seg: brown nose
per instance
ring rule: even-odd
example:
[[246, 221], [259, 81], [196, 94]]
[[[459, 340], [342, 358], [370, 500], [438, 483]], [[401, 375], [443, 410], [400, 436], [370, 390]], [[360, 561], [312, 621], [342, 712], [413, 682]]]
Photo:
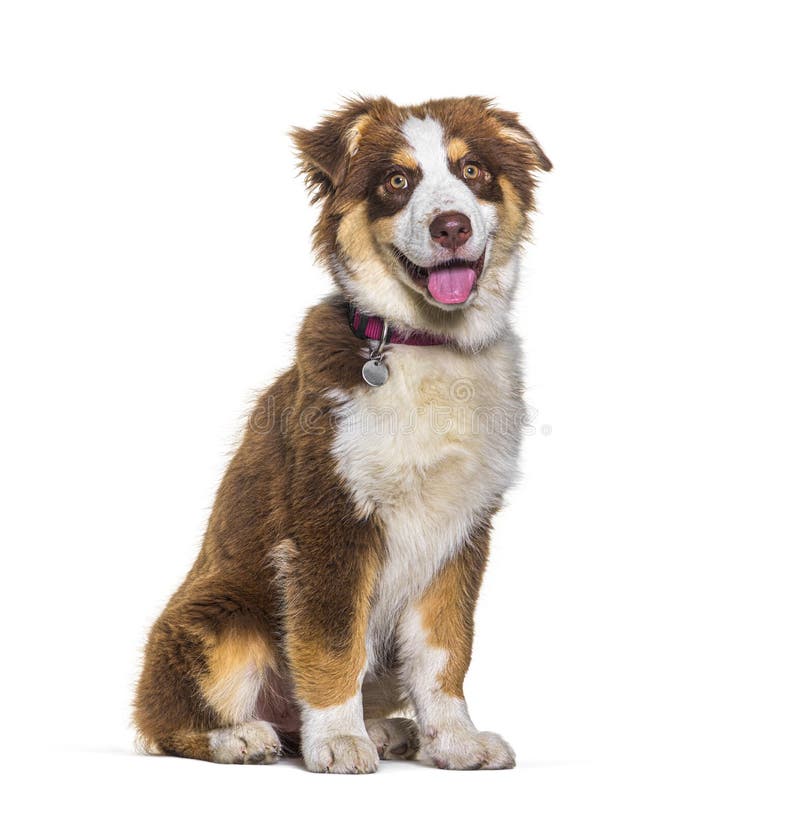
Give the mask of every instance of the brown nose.
[[470, 219], [465, 215], [458, 212], [445, 212], [435, 217], [429, 227], [432, 239], [441, 246], [454, 250], [464, 244], [472, 234]]

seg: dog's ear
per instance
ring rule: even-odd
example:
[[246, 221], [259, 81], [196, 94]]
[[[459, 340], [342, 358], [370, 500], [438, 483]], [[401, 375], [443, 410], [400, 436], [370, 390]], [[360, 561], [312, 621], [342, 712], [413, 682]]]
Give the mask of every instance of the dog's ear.
[[341, 185], [346, 175], [350, 159], [356, 154], [363, 130], [370, 118], [369, 112], [375, 100], [360, 97], [349, 101], [340, 110], [330, 113], [314, 129], [293, 128], [290, 133], [299, 157], [299, 166], [314, 202], [330, 195]]
[[500, 122], [501, 128], [500, 132], [502, 137], [528, 148], [532, 155], [532, 159], [536, 169], [543, 171], [550, 171], [553, 165], [529, 130], [520, 123], [517, 114], [491, 107], [491, 114]]

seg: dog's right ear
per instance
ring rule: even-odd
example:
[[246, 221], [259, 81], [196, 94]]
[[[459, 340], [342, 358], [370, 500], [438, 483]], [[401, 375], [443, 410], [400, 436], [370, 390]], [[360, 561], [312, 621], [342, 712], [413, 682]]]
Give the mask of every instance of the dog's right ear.
[[350, 160], [356, 153], [363, 130], [370, 118], [369, 112], [375, 100], [360, 97], [349, 101], [343, 108], [328, 115], [314, 129], [293, 128], [290, 133], [299, 157], [299, 166], [314, 202], [332, 195], [345, 178]]

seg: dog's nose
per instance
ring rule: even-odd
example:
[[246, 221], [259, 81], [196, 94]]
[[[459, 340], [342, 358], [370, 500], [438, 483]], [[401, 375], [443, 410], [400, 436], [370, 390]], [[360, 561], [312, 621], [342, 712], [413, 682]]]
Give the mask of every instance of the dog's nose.
[[466, 243], [472, 233], [470, 219], [465, 215], [458, 212], [445, 212], [435, 217], [429, 227], [432, 239], [441, 246], [454, 250]]

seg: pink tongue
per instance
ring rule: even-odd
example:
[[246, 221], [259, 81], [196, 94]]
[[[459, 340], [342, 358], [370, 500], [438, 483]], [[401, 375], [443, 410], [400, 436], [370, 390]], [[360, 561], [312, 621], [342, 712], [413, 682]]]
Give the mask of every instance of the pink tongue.
[[428, 290], [435, 300], [444, 304], [454, 304], [463, 303], [469, 297], [476, 280], [476, 273], [472, 267], [451, 267], [451, 268], [429, 271]]

